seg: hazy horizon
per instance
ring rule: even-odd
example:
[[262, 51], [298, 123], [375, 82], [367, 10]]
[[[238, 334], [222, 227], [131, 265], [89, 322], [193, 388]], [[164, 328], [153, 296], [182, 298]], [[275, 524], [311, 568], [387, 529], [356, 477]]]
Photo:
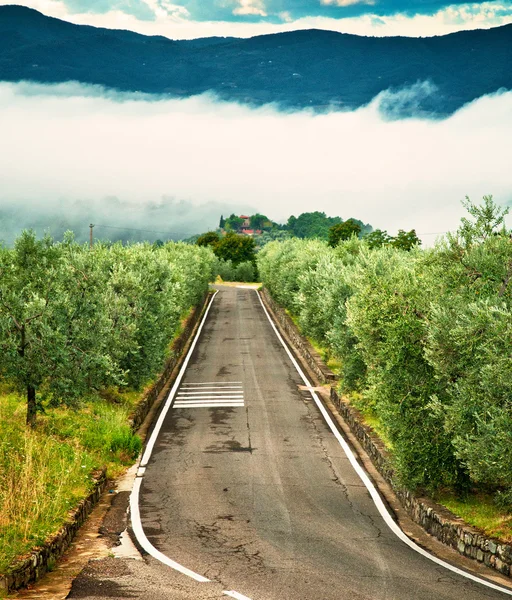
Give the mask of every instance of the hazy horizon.
[[[467, 194], [474, 202], [489, 193], [502, 205], [512, 204], [512, 182], [509, 175], [509, 156], [503, 151], [512, 137], [512, 91], [481, 97], [442, 121], [414, 117], [392, 121], [379, 110], [384, 102], [387, 110], [407, 104], [413, 114], [415, 95], [425, 93], [426, 82], [400, 92], [379, 94], [369, 105], [350, 112], [333, 112], [319, 115], [307, 111], [282, 113], [270, 104], [256, 109], [204, 95], [183, 100], [158, 99], [74, 83], [54, 85], [0, 83], [0, 128], [4, 133], [0, 153], [0, 209], [17, 208], [20, 225], [44, 211], [72, 221], [78, 214], [86, 229], [90, 223], [144, 229], [198, 233], [217, 226], [220, 214], [260, 212], [277, 222], [284, 222], [290, 215], [317, 210], [346, 219], [352, 216], [394, 234], [399, 229], [415, 229], [426, 244], [432, 242], [435, 234], [455, 229], [464, 213], [460, 202]], [[10, 218], [9, 231], [16, 229], [17, 219]]]

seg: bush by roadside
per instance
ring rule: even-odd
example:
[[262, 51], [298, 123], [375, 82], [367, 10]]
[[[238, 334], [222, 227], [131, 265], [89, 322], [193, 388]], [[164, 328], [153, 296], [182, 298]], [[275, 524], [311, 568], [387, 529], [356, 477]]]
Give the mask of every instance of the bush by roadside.
[[341, 387], [345, 393], [357, 394], [359, 408], [378, 423], [392, 447], [393, 465], [402, 482], [412, 489], [427, 489], [437, 494], [450, 489], [460, 497], [475, 489], [492, 495], [503, 515], [511, 509], [509, 498], [512, 487], [511, 399], [512, 243], [503, 225], [504, 213], [487, 196], [482, 205], [465, 204], [472, 218], [464, 219], [457, 234], [448, 237], [429, 250], [414, 249], [408, 252], [393, 248], [372, 249], [363, 241], [354, 238], [332, 249], [321, 243], [296, 240], [269, 244], [258, 254], [258, 265], [262, 281], [276, 299], [294, 315], [301, 329], [340, 363]]

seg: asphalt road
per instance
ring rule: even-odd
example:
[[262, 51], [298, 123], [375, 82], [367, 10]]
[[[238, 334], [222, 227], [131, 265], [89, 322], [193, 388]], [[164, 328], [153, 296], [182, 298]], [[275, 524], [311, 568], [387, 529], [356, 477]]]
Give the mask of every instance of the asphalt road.
[[140, 507], [143, 528], [151, 543], [169, 558], [210, 579], [213, 583], [198, 583], [148, 557], [146, 561], [106, 561], [82, 575], [74, 586], [69, 598], [140, 598], [146, 600], [174, 599], [225, 598], [223, 590], [234, 590], [252, 600], [366, 600], [501, 599], [508, 597], [455, 574], [419, 555], [395, 537], [381, 518], [368, 493], [326, 424], [272, 329], [253, 289], [222, 288], [215, 300], [180, 387], [174, 407], [169, 410], [142, 481]]

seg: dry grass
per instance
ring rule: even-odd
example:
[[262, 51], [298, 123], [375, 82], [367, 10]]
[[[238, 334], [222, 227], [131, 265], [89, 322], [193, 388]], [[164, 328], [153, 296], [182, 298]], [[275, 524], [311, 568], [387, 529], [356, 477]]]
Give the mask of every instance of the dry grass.
[[77, 412], [58, 408], [40, 417], [37, 429], [33, 431], [25, 427], [25, 403], [17, 395], [3, 386], [0, 390], [0, 573], [5, 571], [16, 557], [22, 556], [55, 534], [67, 519], [70, 512], [91, 490], [93, 483], [93, 472], [106, 465], [111, 475], [116, 475], [132, 462], [140, 448], [140, 440], [132, 434], [126, 423], [132, 393], [127, 404], [118, 405], [99, 399], [84, 406]]

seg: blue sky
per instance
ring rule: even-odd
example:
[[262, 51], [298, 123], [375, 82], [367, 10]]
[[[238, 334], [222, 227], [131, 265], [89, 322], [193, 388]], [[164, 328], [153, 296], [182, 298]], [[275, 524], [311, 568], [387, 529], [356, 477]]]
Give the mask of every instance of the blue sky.
[[[141, 33], [165, 35], [172, 38], [187, 38], [211, 35], [233, 35], [243, 37], [260, 34], [314, 27], [364, 35], [399, 35], [422, 36], [445, 34], [464, 29], [487, 28], [512, 22], [512, 0], [478, 0], [474, 2], [441, 0], [195, 0], [21, 0], [17, 3], [39, 10], [45, 14], [65, 19], [76, 23], [115, 28], [132, 29]], [[0, 4], [12, 4], [16, 0], [0, 0]]]

